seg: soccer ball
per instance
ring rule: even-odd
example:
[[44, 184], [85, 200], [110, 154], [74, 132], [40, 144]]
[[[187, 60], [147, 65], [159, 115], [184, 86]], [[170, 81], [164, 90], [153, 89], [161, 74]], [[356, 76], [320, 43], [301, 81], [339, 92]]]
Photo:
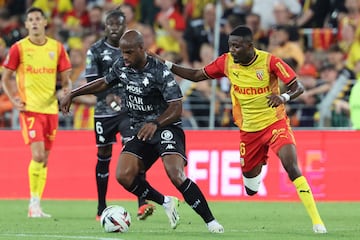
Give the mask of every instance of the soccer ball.
[[124, 233], [128, 231], [131, 223], [131, 218], [130, 214], [124, 207], [113, 205], [114, 206], [109, 206], [103, 211], [101, 215], [100, 222], [101, 225], [105, 231], [106, 232], [117, 232]]

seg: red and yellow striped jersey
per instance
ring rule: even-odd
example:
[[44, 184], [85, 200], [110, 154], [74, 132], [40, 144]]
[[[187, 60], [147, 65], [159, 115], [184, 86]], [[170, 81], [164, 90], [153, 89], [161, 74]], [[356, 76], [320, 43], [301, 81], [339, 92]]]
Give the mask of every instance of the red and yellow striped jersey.
[[41, 113], [54, 114], [58, 113], [58, 104], [56, 96], [56, 89], [57, 73], [71, 69], [71, 64], [67, 53], [61, 43], [49, 37], [44, 45], [36, 45], [30, 41], [29, 36], [15, 43], [10, 49], [9, 53], [5, 61], [3, 66], [11, 70], [16, 71], [16, 79], [19, 95], [26, 105], [26, 111]]
[[285, 107], [283, 104], [275, 108], [268, 106], [266, 97], [272, 93], [279, 94], [280, 90], [278, 79], [289, 85], [296, 77], [296, 73], [281, 59], [267, 52], [255, 49], [256, 55], [253, 61], [246, 66], [234, 63], [233, 59], [230, 53], [226, 53], [219, 57], [204, 68], [206, 74], [211, 78], [228, 77], [231, 83], [231, 88], [230, 92], [233, 106], [233, 115], [235, 123], [241, 130], [251, 132], [260, 131], [273, 123], [286, 116]]

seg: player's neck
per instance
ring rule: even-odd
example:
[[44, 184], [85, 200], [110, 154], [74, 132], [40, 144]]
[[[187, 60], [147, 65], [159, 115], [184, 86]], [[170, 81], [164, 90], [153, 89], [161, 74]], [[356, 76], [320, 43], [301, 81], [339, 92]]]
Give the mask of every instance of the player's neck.
[[35, 36], [31, 36], [30, 34], [29, 38], [32, 43], [36, 45], [44, 45], [47, 41], [47, 39], [45, 35]]
[[250, 56], [246, 62], [247, 63], [239, 63], [244, 66], [248, 66], [250, 65], [256, 60], [257, 56], [256, 52], [254, 51], [252, 56]]
[[106, 41], [108, 44], [115, 48], [119, 48], [119, 41], [112, 41], [108, 38], [107, 37]]

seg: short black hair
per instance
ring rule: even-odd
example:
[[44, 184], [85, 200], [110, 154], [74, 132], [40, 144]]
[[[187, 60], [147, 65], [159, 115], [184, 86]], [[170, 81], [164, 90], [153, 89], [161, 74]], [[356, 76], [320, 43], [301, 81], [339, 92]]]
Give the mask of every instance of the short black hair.
[[27, 9], [26, 12], [26, 18], [28, 15], [29, 14], [33, 12], [40, 12], [43, 17], [46, 18], [46, 16], [44, 12], [41, 8], [35, 7], [31, 7]]
[[235, 27], [230, 34], [230, 35], [234, 36], [238, 36], [250, 39], [252, 40], [253, 36], [252, 32], [250, 28], [244, 25], [240, 25], [240, 26]]
[[115, 9], [111, 10], [106, 13], [106, 17], [105, 20], [106, 21], [111, 18], [116, 17], [116, 18], [123, 17], [125, 21], [126, 19], [125, 14], [121, 11], [119, 7], [118, 7]]
[[253, 44], [253, 35], [251, 29], [245, 25], [240, 25], [236, 27], [235, 27], [230, 34], [230, 38], [232, 36], [241, 37], [243, 40], [244, 41], [250, 44]]

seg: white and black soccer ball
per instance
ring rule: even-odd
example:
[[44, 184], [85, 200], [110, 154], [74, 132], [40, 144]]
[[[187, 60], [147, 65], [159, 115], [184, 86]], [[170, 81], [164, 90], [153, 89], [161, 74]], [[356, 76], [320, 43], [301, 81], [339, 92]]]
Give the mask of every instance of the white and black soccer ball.
[[105, 231], [106, 232], [117, 232], [124, 233], [128, 231], [131, 223], [131, 218], [130, 214], [125, 208], [121, 206], [113, 205], [114, 206], [109, 206], [103, 211], [101, 215], [100, 222], [101, 225]]

